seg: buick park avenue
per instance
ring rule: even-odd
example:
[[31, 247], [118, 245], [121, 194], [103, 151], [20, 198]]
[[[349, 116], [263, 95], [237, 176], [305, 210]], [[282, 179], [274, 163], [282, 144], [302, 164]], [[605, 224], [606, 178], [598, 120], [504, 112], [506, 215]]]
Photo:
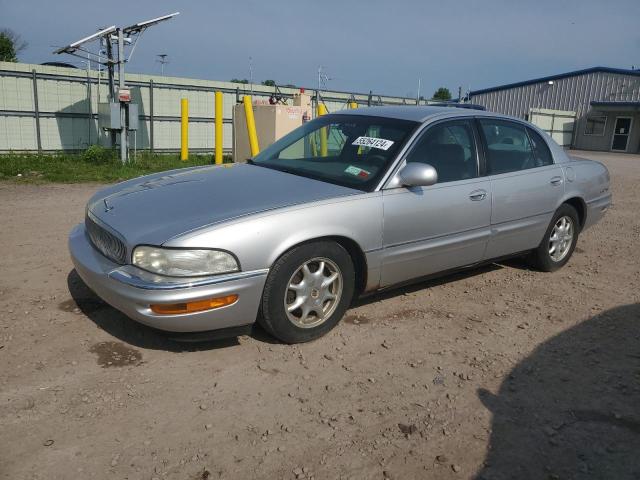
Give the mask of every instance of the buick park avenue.
[[388, 288], [398, 284], [511, 256], [525, 256], [535, 268], [550, 273], [569, 262], [580, 233], [600, 220], [611, 203], [609, 172], [601, 163], [571, 157], [544, 132], [524, 121], [485, 111], [440, 107], [371, 107], [328, 114], [302, 125], [245, 163], [191, 168], [154, 174], [104, 188], [89, 200], [84, 221], [71, 231], [68, 244], [77, 273], [98, 296], [136, 321], [172, 333], [173, 337], [196, 338], [215, 332], [235, 334], [257, 322], [281, 341], [295, 343], [316, 339], [336, 326], [356, 296]]

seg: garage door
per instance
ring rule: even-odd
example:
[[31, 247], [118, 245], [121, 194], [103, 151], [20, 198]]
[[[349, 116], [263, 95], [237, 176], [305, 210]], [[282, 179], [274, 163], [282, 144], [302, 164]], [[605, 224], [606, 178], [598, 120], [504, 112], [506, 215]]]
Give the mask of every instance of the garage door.
[[529, 115], [529, 121], [546, 132], [560, 145], [566, 148], [571, 147], [576, 114], [576, 112], [570, 111], [555, 110], [549, 109], [531, 109]]

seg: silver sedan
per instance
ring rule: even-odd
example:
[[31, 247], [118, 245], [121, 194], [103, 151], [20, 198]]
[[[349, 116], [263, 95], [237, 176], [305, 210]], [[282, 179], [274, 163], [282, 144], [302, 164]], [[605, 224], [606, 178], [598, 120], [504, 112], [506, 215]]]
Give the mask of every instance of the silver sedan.
[[397, 284], [509, 256], [524, 255], [541, 271], [555, 271], [570, 259], [580, 232], [597, 222], [611, 203], [608, 171], [601, 163], [569, 157], [548, 135], [527, 122], [487, 112], [443, 107], [377, 107], [339, 112], [312, 120], [284, 137], [246, 163], [192, 168], [155, 174], [111, 186], [97, 193], [88, 202], [85, 221], [70, 232], [69, 247], [78, 274], [101, 298], [136, 321], [183, 338], [204, 338], [214, 331], [226, 335], [240, 333], [257, 321], [269, 332], [286, 343], [305, 342], [325, 334], [337, 324], [356, 295], [388, 288]]

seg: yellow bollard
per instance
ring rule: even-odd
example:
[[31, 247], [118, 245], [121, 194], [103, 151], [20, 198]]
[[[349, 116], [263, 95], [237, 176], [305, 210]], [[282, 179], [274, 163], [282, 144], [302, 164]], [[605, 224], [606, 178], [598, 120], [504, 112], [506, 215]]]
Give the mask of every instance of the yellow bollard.
[[[357, 109], [358, 107], [358, 106], [357, 102], [354, 101], [350, 101], [348, 105], [349, 105], [349, 109]], [[362, 152], [362, 147], [359, 146], [357, 152], [357, 153], [359, 156]]]
[[254, 117], [251, 100], [251, 96], [245, 95], [243, 99], [248, 134], [250, 146], [251, 154], [253, 157], [259, 153], [259, 146]]
[[181, 102], [181, 160], [184, 161], [188, 160], [188, 99], [182, 97]]
[[223, 93], [216, 90], [215, 95], [215, 164], [219, 165], [223, 163]]
[[[320, 130], [320, 154], [322, 157], [326, 157], [328, 153], [327, 138], [327, 127], [322, 127]], [[327, 112], [326, 106], [322, 103], [318, 103], [317, 110], [317, 116], [319, 117], [325, 115]]]

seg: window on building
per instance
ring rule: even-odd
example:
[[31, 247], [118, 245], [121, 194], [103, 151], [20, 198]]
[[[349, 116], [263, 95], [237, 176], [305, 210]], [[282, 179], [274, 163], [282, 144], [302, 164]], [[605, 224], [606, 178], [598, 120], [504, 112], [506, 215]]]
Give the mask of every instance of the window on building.
[[537, 163], [532, 146], [524, 126], [513, 122], [489, 119], [482, 119], [480, 122], [487, 146], [487, 173], [493, 175], [517, 171], [537, 167]]
[[586, 123], [584, 133], [586, 135], [600, 136], [604, 136], [606, 124], [607, 116], [591, 116], [586, 119]]

